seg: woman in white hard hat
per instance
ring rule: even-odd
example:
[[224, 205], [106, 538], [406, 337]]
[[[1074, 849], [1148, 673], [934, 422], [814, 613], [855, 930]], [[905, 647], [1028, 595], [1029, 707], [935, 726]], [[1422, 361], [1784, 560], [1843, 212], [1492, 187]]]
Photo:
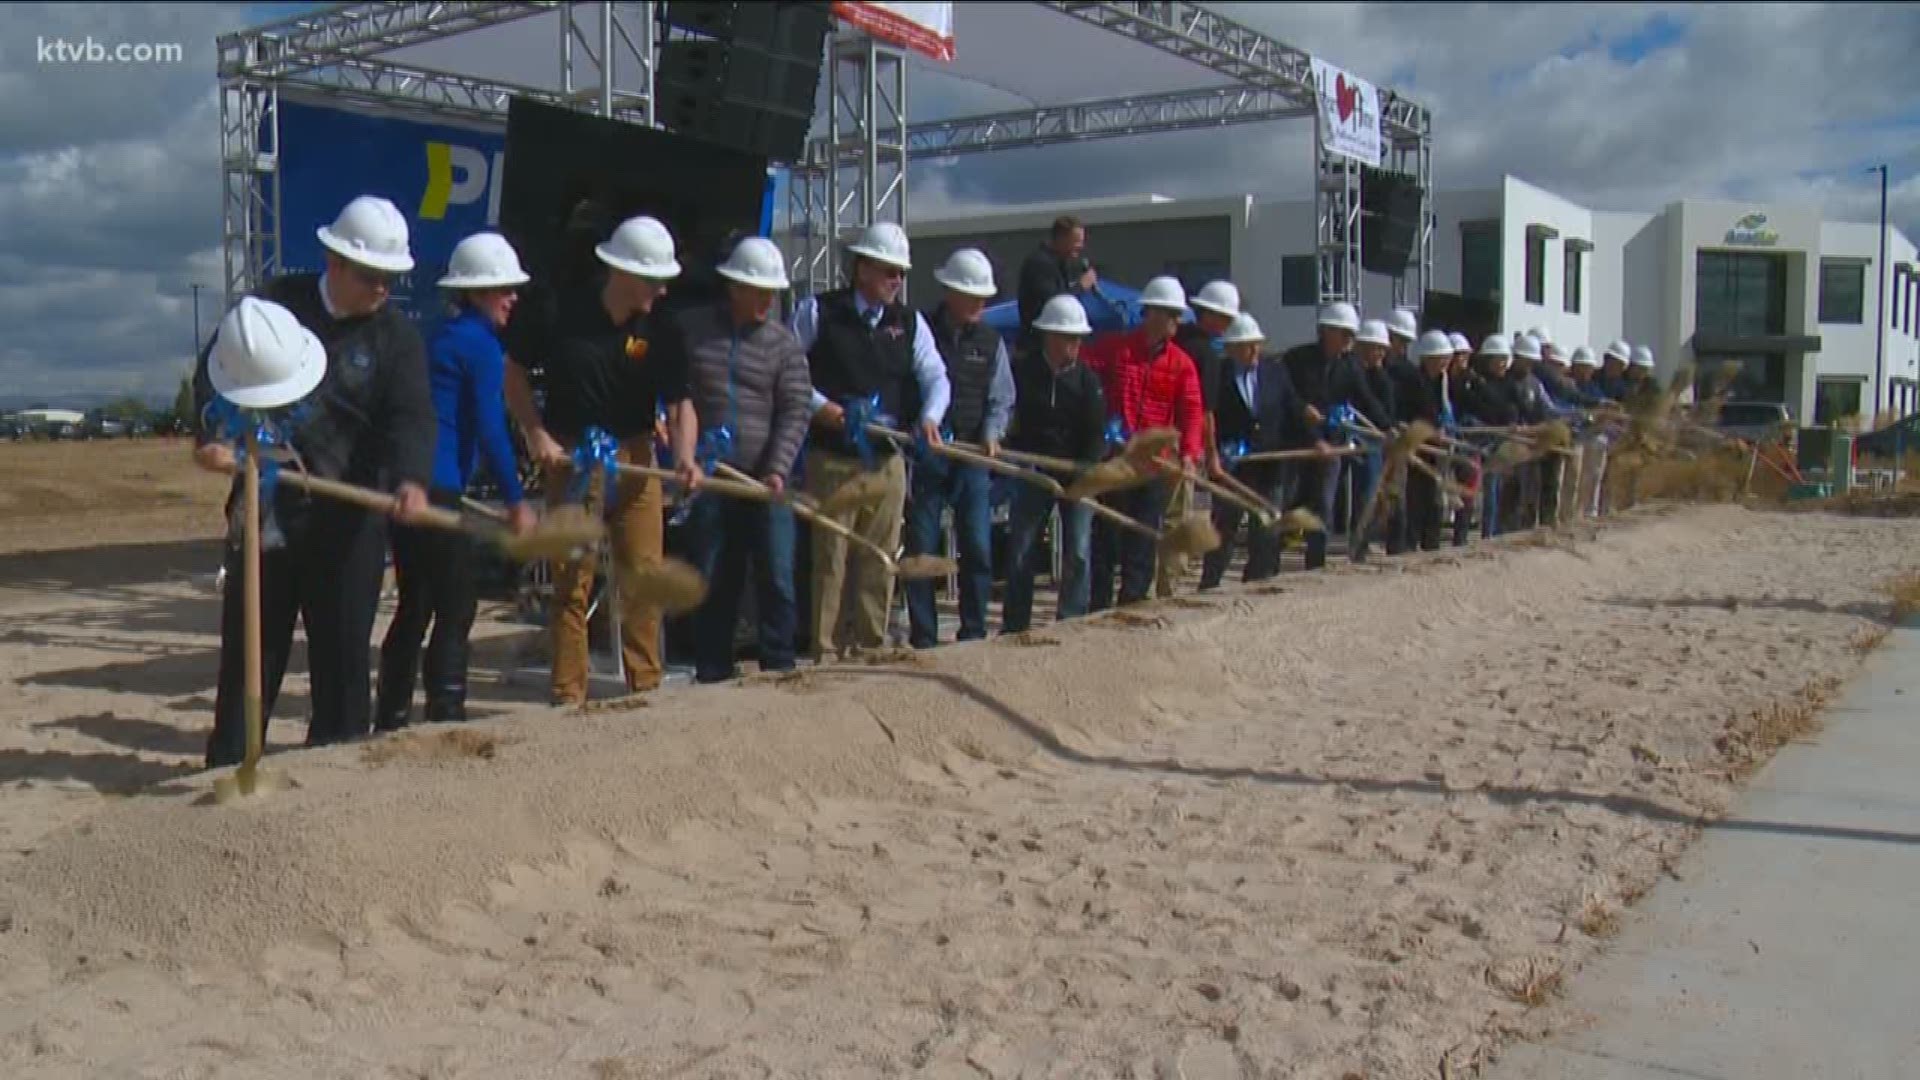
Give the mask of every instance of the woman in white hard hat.
[[[696, 492], [702, 476], [694, 454], [699, 423], [689, 399], [686, 351], [673, 322], [656, 306], [681, 270], [672, 233], [656, 218], [640, 216], [623, 221], [594, 250], [600, 279], [559, 296], [557, 308], [528, 319], [516, 318], [508, 333], [507, 402], [535, 460], [543, 466], [547, 505], [582, 504], [607, 515], [616, 577], [631, 580], [664, 558], [664, 492], [658, 479], [606, 475], [615, 463], [653, 465], [656, 416], [666, 410], [674, 469], [682, 490]], [[598, 566], [597, 551], [555, 565], [549, 622], [552, 645], [551, 702], [563, 706], [583, 705], [589, 693], [588, 610]], [[658, 688], [663, 678], [659, 611], [644, 608], [621, 619], [621, 647], [628, 691], [638, 693]], [[545, 409], [536, 406], [527, 372], [544, 369]]]
[[[800, 302], [790, 324], [808, 353], [815, 413], [805, 456], [807, 492], [825, 503], [848, 483], [873, 483], [867, 473], [877, 473], [879, 497], [837, 514], [838, 521], [884, 551], [899, 551], [908, 485], [906, 460], [891, 440], [873, 436], [866, 425], [885, 422], [896, 430], [913, 432], [930, 444], [940, 443], [951, 391], [945, 366], [926, 320], [898, 299], [911, 263], [910, 243], [903, 229], [891, 222], [878, 222], [848, 246], [851, 285]], [[812, 530], [810, 650], [815, 659], [886, 645], [894, 577], [878, 559], [826, 530]], [[843, 629], [843, 611], [852, 618]]]
[[[1100, 379], [1079, 359], [1082, 345], [1093, 332], [1083, 306], [1076, 296], [1061, 294], [1047, 301], [1032, 326], [1033, 335], [1015, 358], [1015, 410], [1006, 445], [1012, 449], [1094, 465], [1105, 456], [1106, 403]], [[1014, 487], [1008, 523], [1006, 592], [1003, 605], [1003, 633], [1021, 633], [1030, 628], [1039, 535], [1057, 505], [1059, 527], [1054, 542], [1061, 555], [1055, 620], [1077, 619], [1089, 612], [1091, 512], [1084, 504], [1055, 499], [1047, 490], [1027, 483]]]
[[[497, 233], [485, 232], [466, 237], [455, 247], [438, 285], [450, 293], [455, 311], [428, 345], [429, 369], [438, 434], [430, 498], [437, 506], [458, 511], [479, 458], [501, 493], [514, 532], [531, 530], [536, 518], [525, 498], [504, 404], [505, 352], [501, 338], [523, 285], [530, 280], [511, 244]], [[478, 605], [476, 547], [468, 538], [439, 529], [400, 527], [393, 532], [392, 552], [399, 597], [397, 610], [382, 644], [375, 710], [375, 729], [391, 732], [409, 724], [416, 677], [421, 671], [421, 645], [431, 624], [432, 638], [424, 653], [425, 719], [430, 722], [465, 720], [470, 633]]]
[[[413, 269], [405, 217], [386, 199], [364, 196], [351, 201], [332, 222], [316, 231], [326, 253], [324, 272], [280, 276], [261, 285], [258, 297], [284, 309], [325, 346], [325, 378], [285, 421], [289, 446], [309, 475], [394, 491], [396, 520], [407, 521], [429, 506], [436, 432], [423, 343], [416, 327], [387, 301], [393, 277]], [[388, 523], [379, 514], [282, 485], [270, 501], [275, 544], [261, 559], [265, 704], [270, 712], [288, 662], [296, 616], [305, 628], [312, 698], [307, 744], [322, 745], [358, 739], [372, 732], [372, 679], [369, 648], [385, 571]], [[233, 589], [223, 615], [220, 674], [206, 764], [214, 768], [240, 763], [245, 753], [241, 590]], [[238, 397], [211, 376], [212, 344], [201, 356], [194, 380], [196, 411], [204, 419], [217, 394], [245, 409], [274, 407]], [[202, 425], [194, 458], [204, 468], [224, 472], [232, 470], [231, 433]], [[251, 353], [249, 318], [236, 311], [227, 332], [228, 362]], [[228, 546], [228, 580], [238, 580], [240, 551], [237, 532]]]
[[[703, 471], [723, 464], [760, 481], [778, 495], [786, 492], [812, 415], [808, 364], [799, 340], [778, 318], [778, 298], [789, 286], [785, 257], [771, 240], [755, 235], [739, 239], [715, 270], [725, 287], [717, 302], [690, 307], [677, 316], [690, 359], [690, 390], [699, 421]], [[709, 584], [709, 593], [693, 620], [695, 679], [705, 684], [735, 676], [735, 632], [741, 595], [752, 584], [757, 625], [757, 664], [762, 672], [786, 671], [796, 666], [795, 519], [789, 507], [724, 496], [709, 490], [692, 503], [688, 524], [690, 556]]]

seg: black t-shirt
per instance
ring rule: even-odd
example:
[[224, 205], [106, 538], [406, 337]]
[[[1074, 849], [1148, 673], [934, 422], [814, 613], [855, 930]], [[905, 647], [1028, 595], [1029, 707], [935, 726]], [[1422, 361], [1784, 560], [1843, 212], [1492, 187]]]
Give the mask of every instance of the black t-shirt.
[[688, 359], [677, 321], [656, 308], [653, 314], [633, 316], [625, 325], [616, 325], [608, 315], [597, 289], [553, 305], [524, 305], [516, 309], [507, 337], [511, 358], [525, 368], [541, 368], [546, 398], [542, 417], [550, 434], [564, 445], [576, 445], [588, 427], [600, 427], [621, 441], [652, 432], [658, 408], [688, 398]]

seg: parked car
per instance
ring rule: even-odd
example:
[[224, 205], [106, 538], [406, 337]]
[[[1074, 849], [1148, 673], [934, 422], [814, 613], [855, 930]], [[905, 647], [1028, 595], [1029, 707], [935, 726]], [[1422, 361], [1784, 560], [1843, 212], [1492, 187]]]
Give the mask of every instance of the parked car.
[[1785, 441], [1789, 439], [1793, 430], [1790, 414], [1783, 404], [1766, 402], [1728, 402], [1721, 406], [1715, 426], [1723, 434], [1758, 443]]

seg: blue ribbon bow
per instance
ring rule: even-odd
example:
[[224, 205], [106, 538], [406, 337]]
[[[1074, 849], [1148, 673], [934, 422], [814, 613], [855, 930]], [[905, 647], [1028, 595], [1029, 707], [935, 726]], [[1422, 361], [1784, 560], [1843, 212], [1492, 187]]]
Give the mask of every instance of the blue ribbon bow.
[[735, 445], [734, 433], [729, 425], [720, 426], [701, 432], [696, 444], [696, 459], [704, 473], [713, 474], [720, 463], [732, 455]]
[[1324, 426], [1324, 434], [1329, 440], [1350, 438], [1349, 427], [1358, 426], [1359, 414], [1349, 403], [1342, 402], [1331, 409]]
[[1130, 439], [1130, 434], [1123, 418], [1116, 416], [1108, 419], [1104, 433], [1105, 442], [1110, 450], [1117, 450], [1124, 447]]
[[869, 423], [890, 426], [888, 419], [880, 410], [880, 396], [876, 393], [865, 398], [850, 399], [841, 403], [844, 414], [845, 430], [849, 441], [862, 463], [863, 468], [870, 471], [875, 467], [875, 453], [868, 428]]
[[619, 442], [603, 429], [589, 426], [583, 434], [580, 445], [575, 449], [573, 456], [573, 477], [569, 490], [569, 501], [585, 501], [594, 473], [598, 471], [606, 478], [604, 488], [609, 504], [617, 482]]
[[281, 466], [280, 460], [266, 450], [291, 447], [291, 432], [298, 429], [313, 412], [308, 401], [278, 412], [244, 409], [225, 397], [215, 396], [201, 413], [202, 429], [217, 441], [229, 444], [234, 448], [237, 463], [244, 468], [248, 458], [249, 435], [260, 452], [258, 462], [260, 489], [262, 543], [265, 548], [278, 548], [285, 540], [278, 524], [275, 501]]
[[1227, 466], [1232, 466], [1250, 451], [1248, 442], [1244, 439], [1236, 439], [1220, 445], [1220, 455]]

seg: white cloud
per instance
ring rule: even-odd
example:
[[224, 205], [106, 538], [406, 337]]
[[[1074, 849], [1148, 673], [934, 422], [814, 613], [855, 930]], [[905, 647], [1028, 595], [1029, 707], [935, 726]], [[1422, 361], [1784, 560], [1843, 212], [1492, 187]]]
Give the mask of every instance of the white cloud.
[[[1860, 169], [1883, 159], [1893, 166], [1889, 215], [1912, 237], [1920, 239], [1920, 66], [1920, 9], [1910, 5], [1719, 4], [1223, 4], [1215, 8], [1425, 103], [1435, 115], [1437, 182], [1448, 189], [1490, 184], [1505, 172], [1599, 208], [1653, 207], [1689, 195], [1822, 203], [1831, 217], [1871, 222], [1878, 210], [1877, 179]], [[45, 394], [130, 389], [165, 398], [190, 357], [192, 282], [201, 282], [204, 324], [218, 318], [220, 216], [214, 38], [258, 18], [258, 8], [184, 4], [0, 4], [0, 325], [0, 392]], [[928, 213], [985, 205], [1148, 192], [1189, 196], [1249, 192], [1302, 196], [1308, 191], [1308, 124], [1298, 121], [914, 164], [909, 205]], [[919, 119], [1213, 83], [1211, 74], [1034, 6], [962, 5], [959, 77], [916, 64], [909, 101]], [[41, 65], [34, 58], [37, 38], [184, 44], [184, 62], [172, 66]], [[549, 49], [553, 35], [538, 31], [524, 45], [481, 41], [474, 52]], [[1668, 39], [1678, 25], [1680, 40], [1637, 56], [1622, 43]]]

